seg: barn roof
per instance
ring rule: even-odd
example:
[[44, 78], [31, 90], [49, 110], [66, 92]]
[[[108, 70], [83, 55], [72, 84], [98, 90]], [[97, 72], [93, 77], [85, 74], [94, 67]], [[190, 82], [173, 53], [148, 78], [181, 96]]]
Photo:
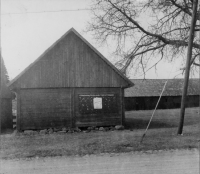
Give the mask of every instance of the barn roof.
[[73, 28], [69, 29], [64, 35], [53, 44], [40, 56], [32, 63], [23, 71], [11, 81], [8, 85], [8, 86], [12, 87], [15, 82], [16, 82], [28, 71], [41, 59], [51, 50], [63, 39], [69, 34], [72, 32], [77, 36], [87, 45], [104, 61], [109, 67], [115, 71], [115, 73], [119, 75], [128, 85], [125, 87], [130, 87], [134, 85], [135, 84], [131, 81], [125, 76], [111, 63], [96, 49], [85, 39]]
[[[135, 79], [130, 81], [134, 81], [135, 86], [127, 89], [125, 91], [125, 97], [141, 97], [159, 96], [167, 79]], [[164, 91], [162, 96], [178, 96], [182, 95], [182, 91], [184, 79], [169, 79], [166, 86], [165, 91]], [[188, 91], [188, 95], [200, 95], [200, 80], [198, 79], [190, 79], [189, 82]]]

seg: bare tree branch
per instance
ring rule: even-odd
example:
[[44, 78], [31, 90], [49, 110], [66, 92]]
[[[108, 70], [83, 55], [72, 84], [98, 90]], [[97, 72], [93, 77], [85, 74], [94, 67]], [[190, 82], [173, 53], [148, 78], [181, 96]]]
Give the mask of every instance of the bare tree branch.
[[[148, 67], [148, 63], [156, 57], [160, 56], [164, 59], [172, 61], [179, 58], [180, 59], [185, 56], [186, 48], [188, 45], [188, 35], [190, 28], [190, 23], [192, 12], [192, 1], [188, 0], [169, 0], [168, 4], [164, 3], [164, 1], [158, 1], [148, 0], [140, 2], [133, 0], [96, 0], [96, 2], [93, 6], [93, 21], [90, 22], [88, 26], [87, 31], [93, 32], [96, 39], [102, 43], [109, 40], [113, 40], [112, 43], [116, 42], [116, 54], [120, 54], [122, 56], [121, 60], [117, 63], [123, 72], [127, 72], [126, 71], [134, 61], [135, 67], [140, 65], [142, 71], [145, 72]], [[195, 29], [193, 47], [194, 52], [191, 65], [199, 65], [195, 61], [196, 58], [200, 49], [200, 41], [197, 37], [196, 33], [200, 31], [200, 26], [197, 22]], [[152, 16], [145, 20], [150, 20], [145, 22], [143, 22], [144, 14], [149, 14], [145, 16]], [[195, 19], [200, 21], [200, 15]], [[156, 66], [157, 62], [153, 65]]]

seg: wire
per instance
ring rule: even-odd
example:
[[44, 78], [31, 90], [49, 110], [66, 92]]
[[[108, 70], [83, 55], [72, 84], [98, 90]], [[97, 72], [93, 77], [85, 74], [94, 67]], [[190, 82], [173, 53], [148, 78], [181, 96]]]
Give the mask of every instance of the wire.
[[0, 15], [11, 15], [15, 14], [13, 15], [18, 14], [27, 14], [42, 13], [48, 13], [61, 12], [76, 11], [87, 11], [92, 9], [89, 8], [84, 8], [80, 9], [72, 9], [60, 10], [56, 10], [42, 11], [38, 11], [26, 12], [22, 13], [18, 12], [14, 13], [3, 13]]
[[[47, 13], [62, 12], [68, 12], [73, 11], [71, 12], [82, 11], [87, 11], [97, 9], [99, 8], [81, 8], [79, 9], [73, 9], [59, 10], [55, 10], [43, 11], [39, 11], [25, 12], [24, 13], [18, 12], [4, 13], [0, 14], [3, 15], [11, 15], [26, 14], [32, 14], [43, 13]], [[143, 5], [135, 5], [135, 7], [138, 7], [142, 8], [145, 6]], [[152, 7], [156, 5], [148, 5]]]

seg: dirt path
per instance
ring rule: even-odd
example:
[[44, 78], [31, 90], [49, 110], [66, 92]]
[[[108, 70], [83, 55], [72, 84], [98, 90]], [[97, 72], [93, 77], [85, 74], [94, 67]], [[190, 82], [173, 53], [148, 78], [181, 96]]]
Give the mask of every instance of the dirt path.
[[199, 174], [199, 152], [196, 148], [191, 150], [175, 150], [155, 152], [148, 152], [144, 153], [140, 152], [129, 153], [119, 154], [111, 154], [93, 155], [81, 157], [64, 157], [42, 158], [38, 158], [23, 160], [0, 160], [0, 174], [57, 174], [55, 173], [64, 174], [115, 174], [162, 174]]

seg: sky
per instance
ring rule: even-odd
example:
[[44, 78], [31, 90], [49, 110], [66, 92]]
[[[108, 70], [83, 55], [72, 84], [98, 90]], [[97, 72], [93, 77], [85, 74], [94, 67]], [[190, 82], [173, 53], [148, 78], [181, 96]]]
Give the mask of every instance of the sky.
[[[87, 23], [91, 20], [91, 13], [89, 9], [91, 4], [91, 0], [1, 0], [1, 50], [10, 79], [12, 79], [16, 76], [35, 60], [49, 47], [71, 28], [75, 29], [113, 64], [116, 62], [115, 56], [112, 55], [113, 50], [112, 45], [101, 45], [94, 40], [92, 34], [85, 32]], [[182, 74], [178, 76], [176, 75], [182, 73], [179, 71], [181, 62], [177, 61], [171, 63], [164, 61], [159, 63], [156, 69], [153, 69], [146, 74], [146, 78], [155, 79], [182, 78]], [[134, 74], [130, 72], [129, 77], [139, 79], [143, 78], [143, 74]], [[199, 77], [197, 73], [194, 77]]]

